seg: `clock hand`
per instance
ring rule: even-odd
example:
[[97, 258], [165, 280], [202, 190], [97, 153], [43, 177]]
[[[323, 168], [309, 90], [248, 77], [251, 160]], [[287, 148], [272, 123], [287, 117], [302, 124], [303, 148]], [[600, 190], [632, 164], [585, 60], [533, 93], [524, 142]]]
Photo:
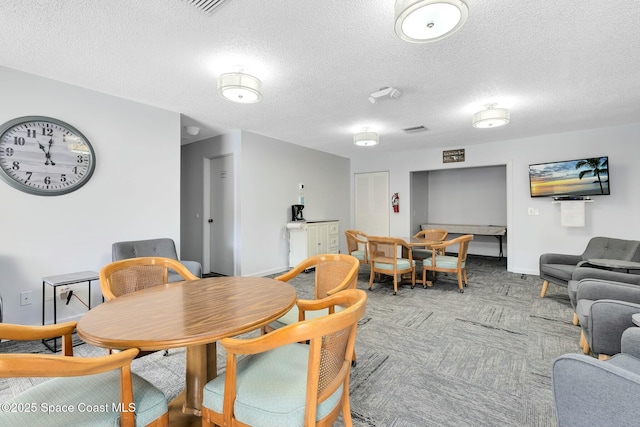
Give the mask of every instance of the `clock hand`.
[[49, 142], [49, 146], [48, 149], [46, 153], [47, 161], [45, 164], [49, 164], [49, 163], [53, 166], [55, 166], [55, 164], [51, 158], [50, 151], [50, 149], [53, 143], [53, 139], [51, 138]]
[[39, 147], [44, 153], [46, 158], [45, 165], [49, 165], [50, 163], [50, 155], [45, 148], [39, 141], [38, 143]]

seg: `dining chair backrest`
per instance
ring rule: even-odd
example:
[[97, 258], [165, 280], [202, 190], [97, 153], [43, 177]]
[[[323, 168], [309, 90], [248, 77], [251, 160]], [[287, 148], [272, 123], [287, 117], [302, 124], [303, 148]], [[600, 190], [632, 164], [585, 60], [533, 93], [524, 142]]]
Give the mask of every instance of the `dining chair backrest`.
[[448, 230], [436, 229], [426, 229], [420, 231], [413, 236], [417, 238], [422, 238], [429, 241], [444, 241], [448, 234]]
[[56, 407], [83, 407], [89, 409], [109, 403], [109, 411], [54, 411], [47, 413], [46, 422], [38, 411], [28, 410], [3, 413], [0, 417], [0, 425], [119, 425], [123, 427], [135, 427], [137, 418], [141, 425], [168, 426], [168, 405], [163, 392], [131, 372], [131, 362], [138, 353], [138, 349], [129, 349], [109, 355], [94, 357], [73, 357], [72, 335], [76, 326], [76, 321], [57, 324], [40, 326], [0, 324], [0, 338], [14, 340], [38, 340], [62, 337], [62, 355], [26, 354], [14, 353], [0, 355], [0, 378], [52, 378], [47, 381], [39, 383], [4, 402], [8, 407], [29, 408], [45, 405], [52, 409]]
[[307, 310], [327, 310], [330, 314], [294, 323], [254, 339], [224, 338], [220, 342], [227, 354], [226, 372], [204, 386], [202, 421], [203, 425], [242, 425], [331, 426], [341, 413], [346, 426], [352, 425], [349, 397], [349, 380], [358, 322], [365, 312], [367, 296], [364, 291], [357, 289], [348, 289], [319, 300], [298, 300], [297, 304], [303, 312]]
[[142, 257], [140, 258], [131, 258], [113, 262], [103, 267], [100, 272], [100, 284], [103, 295], [108, 300], [133, 292], [150, 287], [167, 284], [170, 269], [176, 272], [186, 280], [194, 280], [198, 278], [178, 261], [170, 258], [156, 257]]
[[366, 264], [368, 263], [368, 236], [364, 233], [357, 230], [350, 229], [345, 231], [345, 235], [347, 244], [348, 253], [354, 256], [359, 259], [361, 263]]
[[323, 298], [345, 289], [356, 287], [359, 264], [359, 260], [350, 255], [342, 254], [320, 254], [308, 258], [301, 262], [288, 272], [275, 278], [277, 280], [286, 282], [303, 272], [309, 271], [310, 269], [315, 268], [315, 274], [314, 299]]

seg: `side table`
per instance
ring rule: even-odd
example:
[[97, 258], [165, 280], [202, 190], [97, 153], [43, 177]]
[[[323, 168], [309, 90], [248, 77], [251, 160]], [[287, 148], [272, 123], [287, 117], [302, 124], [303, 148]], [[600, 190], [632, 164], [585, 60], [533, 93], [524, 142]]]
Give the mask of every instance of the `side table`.
[[[91, 309], [91, 283], [99, 279], [99, 273], [94, 271], [84, 271], [80, 272], [53, 276], [43, 277], [42, 292], [42, 325], [45, 325], [46, 290], [48, 285], [52, 288], [53, 294], [53, 323], [57, 324], [57, 304], [56, 291], [58, 287], [62, 286], [75, 284], [84, 282], [88, 282], [88, 308]], [[57, 337], [52, 339], [43, 339], [42, 341], [52, 353], [57, 351]], [[49, 341], [53, 341], [53, 346], [49, 345]]]

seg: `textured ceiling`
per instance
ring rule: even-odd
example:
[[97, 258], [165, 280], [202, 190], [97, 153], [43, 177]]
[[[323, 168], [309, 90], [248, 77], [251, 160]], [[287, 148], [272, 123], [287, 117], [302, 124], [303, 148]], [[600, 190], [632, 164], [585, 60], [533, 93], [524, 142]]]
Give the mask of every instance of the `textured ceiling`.
[[[0, 4], [0, 65], [182, 113], [186, 124], [195, 124], [203, 129], [197, 138], [183, 139], [183, 143], [224, 133], [232, 129], [241, 129], [347, 157], [355, 157], [364, 150], [383, 152], [429, 147], [457, 147], [486, 142], [640, 122], [640, 2], [609, 0], [560, 1], [556, 0], [467, 0], [470, 18], [461, 30], [440, 42], [416, 45], [401, 41], [393, 31], [393, 0], [228, 0], [208, 15], [183, 0], [3, 0]], [[216, 77], [239, 66], [263, 81], [263, 101], [246, 106], [225, 101], [216, 94]], [[511, 110], [511, 124], [502, 128], [476, 129], [471, 126], [471, 116], [491, 101]], [[381, 144], [371, 148], [354, 147], [351, 134], [366, 126], [381, 133]], [[368, 94], [390, 85], [403, 91], [400, 99], [368, 103]], [[429, 131], [407, 135], [401, 129], [421, 125]]]

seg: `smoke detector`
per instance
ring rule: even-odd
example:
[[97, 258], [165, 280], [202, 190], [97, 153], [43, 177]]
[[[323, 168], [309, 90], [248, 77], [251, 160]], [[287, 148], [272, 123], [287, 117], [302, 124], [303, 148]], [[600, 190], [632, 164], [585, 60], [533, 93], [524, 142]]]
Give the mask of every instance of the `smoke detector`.
[[391, 99], [398, 99], [401, 95], [401, 91], [395, 88], [391, 87], [385, 87], [375, 92], [371, 93], [368, 99], [370, 103], [374, 104], [380, 99], [388, 98]]

